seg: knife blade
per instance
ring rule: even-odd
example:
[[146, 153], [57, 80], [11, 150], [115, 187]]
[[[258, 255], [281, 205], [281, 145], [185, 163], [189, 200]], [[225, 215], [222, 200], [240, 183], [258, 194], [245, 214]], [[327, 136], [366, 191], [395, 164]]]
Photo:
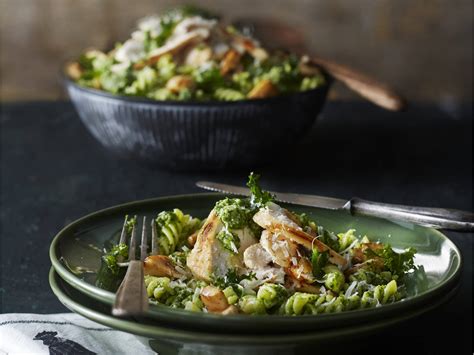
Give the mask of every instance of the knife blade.
[[[382, 203], [364, 200], [359, 198], [352, 198], [348, 200], [322, 196], [301, 194], [276, 192], [270, 191], [275, 196], [275, 200], [288, 203], [333, 210], [345, 210], [354, 215], [362, 215], [409, 222], [438, 229], [444, 229], [462, 232], [474, 232], [474, 216], [472, 212], [441, 208], [419, 207]], [[250, 189], [237, 186], [204, 181], [200, 181], [195, 184], [201, 188], [213, 191], [227, 193], [235, 195], [250, 196]]]
[[[346, 209], [350, 207], [350, 200], [345, 200], [336, 198], [314, 195], [301, 194], [270, 191], [275, 197], [276, 201], [313, 207], [335, 210], [342, 209]], [[232, 185], [218, 183], [205, 181], [199, 181], [195, 184], [201, 188], [212, 191], [226, 193], [243, 196], [250, 197], [250, 192], [248, 188]]]

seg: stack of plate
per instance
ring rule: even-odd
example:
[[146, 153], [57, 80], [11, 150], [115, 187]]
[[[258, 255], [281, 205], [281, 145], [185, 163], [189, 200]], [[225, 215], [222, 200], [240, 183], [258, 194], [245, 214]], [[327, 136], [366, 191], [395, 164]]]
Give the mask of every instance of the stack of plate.
[[377, 308], [310, 316], [252, 316], [240, 315], [224, 316], [173, 309], [158, 305], [151, 305], [149, 310], [143, 317], [122, 319], [110, 315], [115, 294], [95, 286], [104, 246], [111, 241], [117, 241], [125, 214], [153, 217], [160, 211], [178, 208], [194, 216], [204, 218], [223, 194], [197, 194], [140, 201], [114, 207], [91, 214], [70, 224], [55, 237], [50, 247], [50, 255], [53, 266], [49, 279], [53, 291], [62, 303], [71, 310], [99, 323], [151, 339], [150, 345], [159, 353], [180, 352], [218, 353], [227, 354], [248, 353], [270, 354], [311, 351], [328, 349], [333, 353], [334, 348], [318, 345], [366, 336], [431, 310], [448, 300], [456, 292], [461, 268], [461, 255], [453, 243], [438, 231], [405, 223], [397, 223], [375, 218], [353, 217], [343, 212], [292, 206], [292, 210], [309, 214], [318, 224], [336, 232], [354, 228], [358, 233], [402, 249], [411, 246], [417, 249], [416, 264], [423, 265], [427, 277], [410, 285], [411, 296], [404, 301]]

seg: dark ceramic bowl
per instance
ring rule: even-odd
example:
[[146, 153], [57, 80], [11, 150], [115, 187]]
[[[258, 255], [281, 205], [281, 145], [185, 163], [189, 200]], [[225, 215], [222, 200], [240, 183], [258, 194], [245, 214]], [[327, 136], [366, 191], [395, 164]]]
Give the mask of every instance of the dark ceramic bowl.
[[217, 169], [229, 167], [251, 167], [271, 161], [274, 157], [282, 154], [299, 141], [308, 131], [324, 104], [330, 83], [314, 90], [264, 99], [246, 100], [231, 102], [183, 102], [161, 101], [110, 94], [106, 92], [83, 87], [66, 78], [65, 84], [70, 97], [86, 127], [99, 142], [109, 150], [121, 156], [137, 158], [176, 170]]

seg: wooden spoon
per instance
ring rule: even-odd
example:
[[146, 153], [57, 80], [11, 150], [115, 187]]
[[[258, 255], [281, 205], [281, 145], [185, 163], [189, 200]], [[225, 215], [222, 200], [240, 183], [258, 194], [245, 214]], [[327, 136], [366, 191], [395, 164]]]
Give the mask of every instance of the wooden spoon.
[[[342, 82], [350, 89], [375, 104], [389, 110], [397, 111], [405, 108], [405, 102], [402, 98], [386, 85], [377, 81], [369, 76], [349, 67], [318, 57], [313, 57], [306, 63], [310, 65], [312, 63], [319, 67], [336, 79]], [[293, 52], [301, 54], [308, 53], [308, 49], [305, 43], [305, 38], [304, 31], [296, 26], [291, 26], [285, 23], [275, 19], [261, 18], [243, 18], [234, 22], [235, 26], [245, 32], [253, 35], [269, 45], [274, 49], [285, 48]]]
[[323, 69], [332, 76], [346, 85], [350, 89], [373, 103], [388, 110], [397, 111], [402, 110], [406, 105], [405, 100], [386, 85], [369, 76], [347, 66], [325, 59], [318, 57], [312, 57], [310, 61]]

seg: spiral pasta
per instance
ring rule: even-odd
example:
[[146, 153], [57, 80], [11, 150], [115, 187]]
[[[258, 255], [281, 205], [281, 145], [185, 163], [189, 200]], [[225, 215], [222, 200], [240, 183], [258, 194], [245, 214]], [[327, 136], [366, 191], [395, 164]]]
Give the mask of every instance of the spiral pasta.
[[[224, 290], [222, 290], [228, 301], [229, 305], [233, 305], [237, 303], [238, 302], [240, 297], [239, 294], [242, 295], [244, 291], [243, 292], [243, 287], [237, 284], [235, 285], [226, 287]], [[236, 291], [237, 288], [237, 293]]]
[[250, 314], [266, 314], [266, 311], [264, 303], [254, 295], [245, 295], [240, 299], [239, 304], [240, 309], [243, 313]]
[[281, 305], [287, 297], [288, 293], [284, 286], [279, 284], [265, 283], [259, 289], [257, 293], [257, 298], [262, 301], [266, 309], [270, 309]]
[[184, 309], [193, 311], [198, 312], [202, 311], [202, 310], [204, 306], [200, 298], [200, 296], [201, 288], [196, 288], [193, 294], [192, 295], [188, 297], [186, 301], [184, 301]]
[[330, 265], [328, 266], [327, 266], [323, 269], [325, 273], [325, 274], [323, 278], [325, 282], [325, 286], [329, 289], [337, 293], [339, 293], [345, 283], [345, 279], [344, 275], [339, 269], [339, 268], [334, 265]]
[[225, 88], [217, 88], [215, 91], [214, 95], [216, 99], [226, 101], [235, 101], [245, 99], [245, 95], [238, 91], [233, 89]]
[[373, 288], [373, 290], [366, 291], [360, 296], [356, 293], [352, 295], [348, 295], [340, 294], [338, 297], [331, 294], [321, 294], [321, 295], [297, 292], [287, 299], [280, 309], [280, 314], [291, 315], [334, 313], [362, 308], [371, 308], [380, 305], [394, 302], [400, 299], [396, 281], [392, 280], [387, 285], [379, 285]]
[[158, 243], [160, 248], [160, 253], [164, 255], [168, 255], [174, 252], [179, 245], [183, 243], [184, 239], [193, 232], [199, 228], [200, 222], [198, 218], [193, 218], [187, 214], [185, 215], [180, 209], [175, 209], [172, 211], [166, 211], [160, 212], [155, 220], [157, 228]]
[[156, 301], [160, 301], [164, 296], [169, 295], [171, 290], [169, 285], [171, 281], [168, 277], [145, 276], [145, 283], [147, 290], [148, 297], [153, 297]]

